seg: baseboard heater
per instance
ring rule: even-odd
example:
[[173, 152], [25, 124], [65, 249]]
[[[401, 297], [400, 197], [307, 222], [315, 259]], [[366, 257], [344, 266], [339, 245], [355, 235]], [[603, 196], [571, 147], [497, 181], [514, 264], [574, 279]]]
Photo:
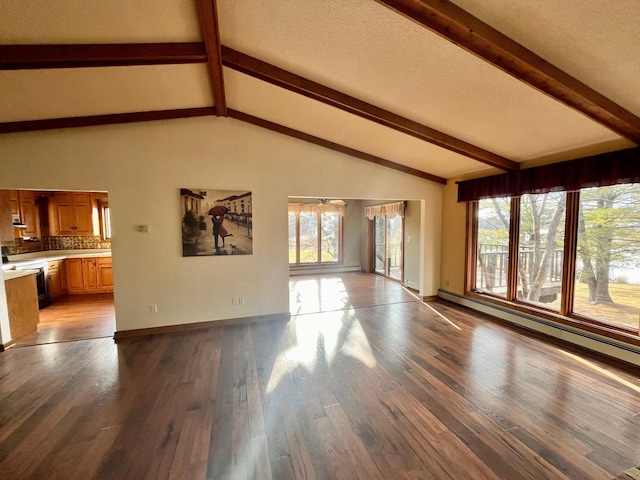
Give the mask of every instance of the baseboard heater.
[[439, 290], [437, 295], [441, 298], [512, 323], [524, 328], [545, 334], [616, 359], [635, 365], [640, 367], [640, 348], [626, 343], [617, 341], [613, 339], [560, 324], [538, 317], [492, 304], [444, 290]]

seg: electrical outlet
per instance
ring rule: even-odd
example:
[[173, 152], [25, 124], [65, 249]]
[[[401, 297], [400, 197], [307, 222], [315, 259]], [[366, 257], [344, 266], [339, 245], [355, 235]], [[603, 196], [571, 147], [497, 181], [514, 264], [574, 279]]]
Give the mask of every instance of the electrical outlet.
[[232, 297], [231, 302], [232, 306], [235, 306], [237, 303], [237, 301], [235, 297]]
[[149, 308], [150, 313], [157, 313], [157, 304], [151, 304]]
[[238, 305], [244, 305], [245, 303], [245, 298], [243, 297], [238, 297]]

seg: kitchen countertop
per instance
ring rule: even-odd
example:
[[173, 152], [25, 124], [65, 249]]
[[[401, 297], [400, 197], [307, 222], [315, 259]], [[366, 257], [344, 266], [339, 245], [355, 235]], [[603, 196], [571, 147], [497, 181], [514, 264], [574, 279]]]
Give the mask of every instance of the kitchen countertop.
[[38, 270], [8, 270], [3, 272], [5, 281], [14, 279], [38, 273]]
[[50, 261], [61, 260], [71, 258], [100, 257], [111, 257], [111, 249], [81, 249], [79, 250], [53, 250], [30, 253], [26, 254], [12, 255], [8, 257], [9, 263], [2, 265], [2, 270], [6, 272], [18, 268], [23, 268], [40, 264]]

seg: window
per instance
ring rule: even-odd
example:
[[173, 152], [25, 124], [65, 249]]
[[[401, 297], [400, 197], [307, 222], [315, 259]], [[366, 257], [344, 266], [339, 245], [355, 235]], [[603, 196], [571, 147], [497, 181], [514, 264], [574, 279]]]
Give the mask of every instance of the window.
[[496, 198], [479, 201], [478, 210], [477, 232], [478, 238], [477, 242], [475, 288], [480, 291], [486, 291], [505, 298], [507, 291], [507, 278], [509, 254], [510, 208], [510, 199]]
[[[526, 194], [510, 199], [483, 199], [473, 203], [470, 211], [474, 220], [469, 249], [474, 268], [468, 272], [467, 289], [480, 294], [487, 294], [490, 301], [507, 301], [524, 310], [535, 309], [538, 314], [569, 323], [589, 323], [603, 331], [601, 327], [626, 333], [640, 334], [640, 184], [621, 184], [612, 186], [586, 188], [572, 192], [553, 192], [541, 194]], [[517, 258], [509, 259], [510, 251]]]
[[100, 215], [100, 219], [101, 235], [104, 240], [111, 240], [110, 213], [109, 204], [105, 202], [101, 202], [99, 210]]
[[522, 195], [520, 199], [520, 212], [517, 275], [517, 298], [523, 301], [534, 303], [559, 312], [562, 275], [565, 219], [566, 201], [566, 192], [554, 192], [540, 195]]
[[342, 221], [344, 205], [336, 206], [328, 206], [312, 204], [290, 204], [288, 221], [289, 229], [289, 265], [301, 265], [335, 263], [341, 262], [342, 240]]
[[299, 263], [316, 263], [320, 262], [319, 250], [320, 228], [320, 216], [319, 212], [315, 213], [300, 212], [299, 217], [299, 233], [297, 238], [297, 242], [299, 254]]
[[578, 314], [588, 316], [616, 326], [633, 328], [638, 331], [640, 314], [640, 184], [629, 184], [587, 189], [583, 189], [580, 193], [577, 240], [577, 252], [574, 288], [574, 312]]

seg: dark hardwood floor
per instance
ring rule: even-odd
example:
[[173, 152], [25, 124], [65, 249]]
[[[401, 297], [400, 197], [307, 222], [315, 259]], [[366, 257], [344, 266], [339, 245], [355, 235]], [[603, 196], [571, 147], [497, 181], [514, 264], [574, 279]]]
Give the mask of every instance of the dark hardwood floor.
[[126, 339], [116, 344], [108, 338], [11, 348], [0, 355], [0, 478], [19, 479], [334, 479], [610, 479], [640, 464], [640, 381], [638, 371], [552, 344], [441, 300], [422, 304], [392, 281], [362, 274], [292, 278], [292, 311], [303, 312], [292, 319]]
[[40, 311], [38, 327], [37, 331], [19, 339], [15, 342], [16, 346], [34, 345], [104, 337], [113, 337], [115, 329], [115, 318], [113, 298], [113, 294], [107, 293], [105, 294], [81, 295], [70, 295], [62, 298]]

